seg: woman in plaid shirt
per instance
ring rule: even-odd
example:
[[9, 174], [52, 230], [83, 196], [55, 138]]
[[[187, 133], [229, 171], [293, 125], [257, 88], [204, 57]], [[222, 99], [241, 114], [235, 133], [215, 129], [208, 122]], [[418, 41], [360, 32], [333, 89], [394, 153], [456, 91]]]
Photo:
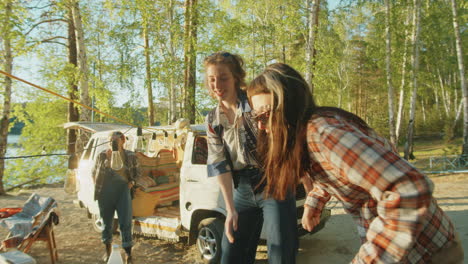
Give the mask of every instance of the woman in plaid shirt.
[[453, 225], [448, 217], [441, 209], [432, 195], [434, 185], [428, 178], [399, 156], [395, 149], [382, 137], [378, 135], [360, 118], [339, 108], [316, 106], [307, 84], [300, 74], [286, 64], [277, 63], [267, 67], [265, 71], [253, 80], [247, 90], [259, 128], [266, 132], [259, 135], [259, 155], [264, 157], [266, 183], [265, 192], [278, 199], [283, 198], [288, 190], [292, 190], [302, 177], [303, 183], [311, 182], [302, 223], [306, 229], [311, 230], [319, 221], [321, 210], [332, 195], [339, 199], [348, 213], [352, 215], [357, 225], [362, 244], [352, 263], [463, 263], [463, 251]]

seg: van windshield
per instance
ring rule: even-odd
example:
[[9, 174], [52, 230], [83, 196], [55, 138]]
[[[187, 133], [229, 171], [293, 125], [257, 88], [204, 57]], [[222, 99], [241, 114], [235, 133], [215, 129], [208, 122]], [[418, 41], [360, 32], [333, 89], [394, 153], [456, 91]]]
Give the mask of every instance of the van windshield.
[[109, 142], [107, 138], [97, 138], [96, 141], [96, 151], [94, 152], [94, 156], [98, 155], [100, 153], [109, 148]]
[[87, 147], [85, 149], [83, 154], [82, 159], [85, 160], [89, 159], [93, 149], [94, 143], [94, 139], [92, 139], [87, 145]]

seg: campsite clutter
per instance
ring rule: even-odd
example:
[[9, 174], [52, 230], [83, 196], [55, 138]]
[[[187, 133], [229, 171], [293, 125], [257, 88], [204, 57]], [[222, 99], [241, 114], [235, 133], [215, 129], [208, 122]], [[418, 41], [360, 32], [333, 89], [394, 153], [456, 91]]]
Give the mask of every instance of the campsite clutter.
[[26, 202], [19, 212], [7, 218], [0, 220], [0, 226], [6, 228], [10, 231], [7, 236], [2, 242], [1, 249], [6, 250], [14, 249], [13, 251], [5, 253], [1, 256], [7, 261], [11, 261], [14, 263], [35, 263], [31, 258], [26, 255], [36, 241], [46, 241], [50, 255], [50, 261], [53, 264], [58, 260], [57, 246], [53, 227], [59, 223], [58, 205], [52, 197], [42, 197], [35, 193], [33, 193]]
[[[118, 130], [124, 133], [127, 139], [124, 148], [130, 150], [137, 150], [137, 157], [142, 175], [136, 181], [137, 190], [132, 201], [133, 211], [133, 231], [135, 235], [151, 238], [157, 238], [175, 242], [179, 241], [182, 237], [186, 237], [189, 245], [196, 244], [199, 253], [204, 261], [216, 263], [220, 256], [220, 245], [223, 232], [223, 224], [226, 211], [218, 183], [216, 178], [208, 177], [206, 168], [207, 152], [206, 132], [204, 125], [189, 125], [186, 120], [182, 119], [169, 126], [159, 126], [144, 128], [141, 135], [138, 128], [127, 126], [100, 123], [80, 122], [67, 123], [63, 126], [67, 129], [77, 129], [90, 132], [90, 139], [81, 156], [76, 171], [77, 197], [76, 204], [85, 209], [83, 214], [90, 217], [94, 227], [97, 231], [102, 230], [102, 221], [99, 216], [99, 211], [93, 196], [94, 192], [94, 184], [91, 173], [91, 169], [97, 156], [108, 144], [108, 136], [110, 132]], [[330, 215], [330, 210], [325, 210], [322, 216], [322, 224], [314, 231], [321, 230]], [[301, 212], [305, 197], [305, 192], [299, 192], [297, 207]]]
[[[115, 124], [84, 122], [73, 122], [63, 125], [67, 129], [77, 129], [80, 135], [87, 133], [89, 139], [86, 145], [81, 147], [81, 143], [77, 142], [76, 160], [71, 159], [67, 173], [65, 189], [67, 193], [77, 193], [76, 205], [86, 209], [85, 215], [90, 218], [96, 231], [102, 232], [103, 226], [97, 203], [94, 198], [94, 182], [92, 178], [91, 171], [99, 153], [107, 147], [109, 143], [108, 136], [111, 131], [122, 131], [127, 138], [124, 148], [132, 151], [141, 152], [138, 157], [146, 177], [137, 178], [135, 198], [132, 204], [136, 208], [133, 223], [133, 233], [148, 237], [164, 239], [171, 241], [179, 241], [181, 237], [186, 237], [189, 245], [196, 244], [202, 259], [207, 262], [217, 262], [220, 257], [220, 246], [224, 228], [223, 225], [226, 212], [225, 207], [217, 180], [213, 178], [208, 178], [206, 165], [207, 153], [206, 133], [204, 125], [189, 125], [189, 121], [185, 119], [179, 119], [173, 125], [163, 126], [138, 128], [122, 120], [23, 80], [10, 74], [10, 77], [24, 82], [61, 98], [102, 114], [122, 124]], [[297, 198], [297, 212], [303, 212], [303, 206], [305, 199], [305, 192], [299, 191]], [[324, 210], [321, 219], [321, 223], [313, 232], [317, 231], [323, 228], [330, 215], [330, 210]], [[303, 216], [299, 213], [298, 220]], [[301, 236], [307, 232], [300, 232]], [[267, 234], [262, 234], [263, 239]], [[302, 229], [300, 223], [298, 227]]]
[[107, 264], [122, 264], [124, 263], [123, 260], [120, 250], [120, 248], [118, 244], [113, 244], [112, 246], [112, 250], [109, 258], [107, 262]]

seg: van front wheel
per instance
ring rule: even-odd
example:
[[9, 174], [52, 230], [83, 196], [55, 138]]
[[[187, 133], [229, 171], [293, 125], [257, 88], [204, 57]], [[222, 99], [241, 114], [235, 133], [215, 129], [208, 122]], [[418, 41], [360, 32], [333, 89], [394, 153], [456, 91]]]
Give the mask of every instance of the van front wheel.
[[216, 218], [208, 218], [201, 221], [198, 227], [197, 246], [202, 258], [205, 263], [214, 264], [219, 262], [221, 258], [221, 244], [224, 228], [224, 224], [222, 219]]

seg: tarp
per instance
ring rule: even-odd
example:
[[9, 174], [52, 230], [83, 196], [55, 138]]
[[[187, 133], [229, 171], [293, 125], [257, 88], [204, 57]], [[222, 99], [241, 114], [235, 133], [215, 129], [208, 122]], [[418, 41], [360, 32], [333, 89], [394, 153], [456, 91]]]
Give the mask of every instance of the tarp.
[[43, 225], [45, 221], [49, 218], [49, 214], [54, 211], [57, 206], [56, 201], [51, 197], [42, 197], [35, 193], [33, 193], [23, 206], [23, 210], [19, 213], [7, 218], [0, 220], [0, 225], [10, 230], [10, 237], [16, 236], [24, 238], [28, 236], [33, 230], [33, 225], [36, 216], [44, 212], [46, 213], [37, 227], [39, 227]]
[[158, 208], [158, 216], [142, 217], [138, 217], [134, 219], [133, 232], [137, 234], [142, 235], [146, 237], [153, 237], [170, 241], [179, 241], [180, 231], [180, 217], [177, 215], [172, 215], [169, 209], [166, 215], [164, 212], [164, 208]]

